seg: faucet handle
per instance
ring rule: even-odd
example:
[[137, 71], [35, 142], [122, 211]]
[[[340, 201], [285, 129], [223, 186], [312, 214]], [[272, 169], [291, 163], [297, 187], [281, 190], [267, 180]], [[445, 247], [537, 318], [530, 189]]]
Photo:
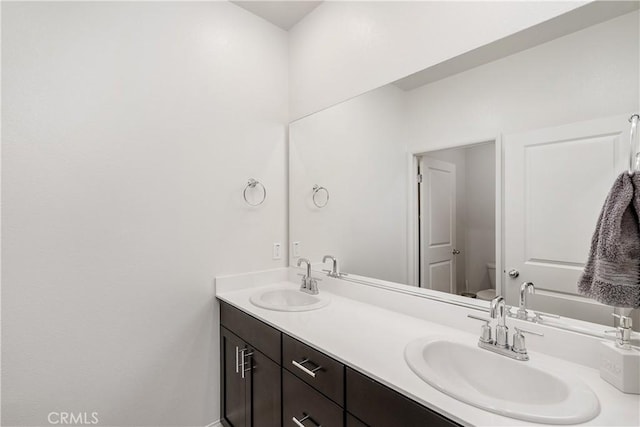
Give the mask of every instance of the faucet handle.
[[619, 320], [619, 327], [622, 328], [631, 328], [632, 326], [632, 318], [627, 316], [621, 315], [614, 313], [611, 315]]
[[513, 343], [512, 350], [516, 353], [526, 355], [527, 353], [526, 345], [525, 340], [523, 333], [526, 333], [539, 336], [544, 336], [543, 333], [527, 330], [516, 327], [514, 327], [515, 331], [513, 338]]
[[544, 319], [543, 318], [545, 317], [553, 319], [560, 319], [561, 316], [557, 315], [534, 311], [534, 318], [531, 320], [535, 323], [542, 323]]
[[347, 273], [339, 272], [336, 274], [331, 270], [326, 269], [322, 269], [321, 271], [327, 273], [327, 274], [329, 277], [340, 278], [347, 276], [349, 275]]
[[472, 315], [468, 315], [469, 318], [485, 322], [485, 323], [481, 328], [481, 335], [479, 339], [481, 342], [486, 343], [493, 343], [491, 327], [489, 326], [490, 322], [490, 319], [488, 319]]

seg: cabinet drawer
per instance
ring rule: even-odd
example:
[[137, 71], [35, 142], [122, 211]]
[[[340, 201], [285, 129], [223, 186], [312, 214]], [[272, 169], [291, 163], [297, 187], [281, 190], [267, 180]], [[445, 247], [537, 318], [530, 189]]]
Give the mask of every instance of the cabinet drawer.
[[234, 307], [220, 300], [220, 323], [226, 328], [279, 364], [281, 360], [281, 333], [277, 330]]
[[392, 427], [396, 426], [411, 427], [446, 427], [459, 426], [456, 423], [436, 413], [379, 383], [349, 368], [346, 373], [346, 410], [371, 427]]
[[283, 358], [282, 363], [284, 367], [299, 378], [325, 395], [341, 406], [344, 406], [344, 365], [319, 351], [312, 348], [305, 344], [286, 335], [283, 335]]
[[321, 426], [324, 427], [342, 427], [344, 423], [343, 418], [344, 413], [343, 409], [289, 372], [283, 369], [283, 427], [300, 427], [300, 425], [307, 427]]

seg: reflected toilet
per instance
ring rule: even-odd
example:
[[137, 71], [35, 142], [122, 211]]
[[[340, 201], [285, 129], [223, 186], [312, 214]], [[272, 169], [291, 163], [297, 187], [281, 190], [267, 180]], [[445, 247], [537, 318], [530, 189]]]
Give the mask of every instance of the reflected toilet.
[[477, 298], [483, 300], [493, 300], [496, 296], [495, 284], [495, 280], [496, 268], [494, 263], [487, 263], [487, 269], [488, 271], [490, 284], [492, 288], [478, 291], [476, 295]]

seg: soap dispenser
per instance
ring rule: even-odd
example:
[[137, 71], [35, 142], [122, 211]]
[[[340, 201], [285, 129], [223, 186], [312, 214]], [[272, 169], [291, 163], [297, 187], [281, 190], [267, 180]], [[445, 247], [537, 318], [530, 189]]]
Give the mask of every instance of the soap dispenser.
[[606, 331], [616, 334], [615, 342], [603, 342], [600, 356], [600, 377], [610, 383], [623, 392], [633, 394], [640, 394], [640, 349], [631, 346], [632, 318], [622, 315], [614, 314], [612, 315], [620, 320], [616, 331]]

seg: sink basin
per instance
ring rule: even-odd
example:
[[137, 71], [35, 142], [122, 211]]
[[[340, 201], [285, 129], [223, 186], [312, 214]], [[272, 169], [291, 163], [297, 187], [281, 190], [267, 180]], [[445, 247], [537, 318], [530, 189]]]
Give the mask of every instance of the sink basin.
[[563, 374], [553, 373], [552, 368], [532, 362], [517, 361], [479, 348], [475, 345], [438, 337], [425, 337], [409, 343], [405, 349], [405, 360], [413, 372], [430, 385], [458, 400], [497, 414], [532, 422], [554, 424], [574, 424], [586, 422], [599, 414], [600, 408], [598, 399], [591, 389], [579, 379]]
[[251, 303], [259, 307], [271, 310], [296, 312], [297, 311], [307, 311], [319, 309], [329, 304], [330, 300], [327, 296], [323, 294], [311, 295], [296, 289], [274, 289], [262, 291], [254, 294], [250, 297]]

